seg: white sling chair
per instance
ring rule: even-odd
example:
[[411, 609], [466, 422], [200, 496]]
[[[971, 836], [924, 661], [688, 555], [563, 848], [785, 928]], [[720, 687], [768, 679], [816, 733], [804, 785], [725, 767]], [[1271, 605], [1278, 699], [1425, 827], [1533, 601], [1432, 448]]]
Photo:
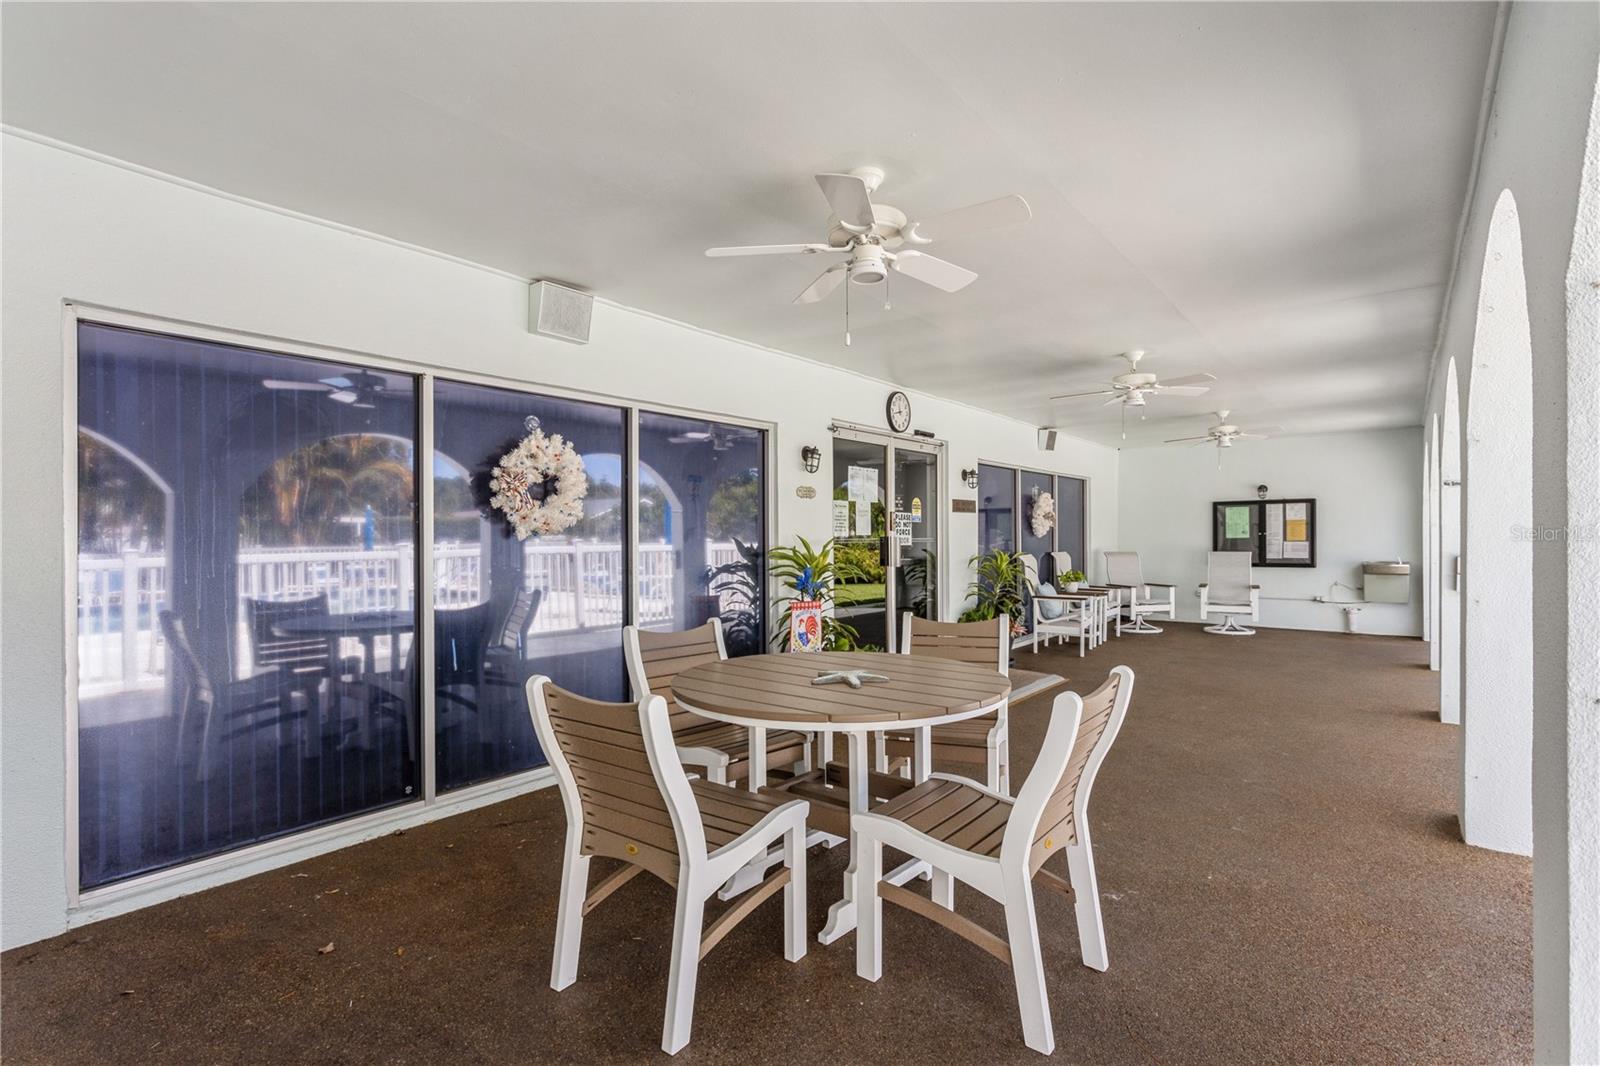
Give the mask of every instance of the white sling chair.
[[1251, 583], [1251, 568], [1252, 556], [1250, 552], [1210, 552], [1208, 556], [1208, 582], [1199, 586], [1201, 620], [1205, 621], [1212, 613], [1224, 616], [1223, 624], [1206, 626], [1206, 632], [1224, 635], [1253, 635], [1255, 630], [1237, 624], [1238, 616], [1248, 616], [1252, 622], [1259, 622], [1259, 586]]
[[1104, 553], [1108, 586], [1121, 589], [1126, 593], [1121, 607], [1126, 613], [1130, 624], [1125, 625], [1119, 615], [1117, 630], [1119, 636], [1124, 632], [1146, 634], [1161, 633], [1162, 629], [1145, 621], [1145, 616], [1151, 614], [1165, 615], [1168, 619], [1175, 619], [1175, 587], [1169, 584], [1144, 581], [1138, 552], [1124, 551], [1108, 551]]
[[[660, 695], [644, 697], [637, 705], [594, 701], [556, 687], [543, 675], [528, 680], [525, 691], [537, 735], [556, 777], [568, 819], [550, 986], [558, 992], [573, 983], [577, 974], [583, 920], [589, 911], [644, 869], [676, 889], [676, 909], [662, 1041], [663, 1050], [673, 1055], [689, 1041], [699, 961], [746, 915], [781, 888], [784, 896], [784, 958], [797, 962], [807, 952], [805, 822], [810, 803], [686, 777], [669, 722], [666, 702]], [[785, 865], [702, 931], [705, 903], [722, 883], [781, 841]], [[591, 856], [615, 858], [626, 864], [589, 892], [587, 888]]]
[[[1088, 803], [1095, 777], [1126, 715], [1134, 678], [1128, 666], [1117, 666], [1103, 685], [1086, 698], [1067, 691], [1056, 698], [1040, 754], [1014, 800], [959, 777], [940, 774], [875, 808], [851, 817], [860, 850], [854, 892], [858, 912], [857, 973], [872, 982], [882, 973], [882, 901], [888, 900], [947, 927], [1012, 967], [1026, 1045], [1048, 1056], [1055, 1046], [1032, 894], [1035, 880], [1072, 896], [1084, 964], [1105, 971], [1108, 959], [1087, 816]], [[954, 883], [957, 878], [1004, 906], [1007, 935], [1002, 938], [954, 912]], [[883, 848], [887, 846], [933, 866], [932, 899], [882, 880]], [[1066, 851], [1070, 882], [1041, 867], [1056, 851]]]

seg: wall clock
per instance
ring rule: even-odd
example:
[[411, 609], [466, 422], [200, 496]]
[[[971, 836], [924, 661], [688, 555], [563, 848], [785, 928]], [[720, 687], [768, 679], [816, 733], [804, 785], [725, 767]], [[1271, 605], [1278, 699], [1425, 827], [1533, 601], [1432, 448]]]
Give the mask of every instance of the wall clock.
[[910, 428], [911, 416], [910, 400], [903, 391], [894, 391], [889, 395], [886, 406], [887, 421], [891, 429], [898, 433], [906, 432]]

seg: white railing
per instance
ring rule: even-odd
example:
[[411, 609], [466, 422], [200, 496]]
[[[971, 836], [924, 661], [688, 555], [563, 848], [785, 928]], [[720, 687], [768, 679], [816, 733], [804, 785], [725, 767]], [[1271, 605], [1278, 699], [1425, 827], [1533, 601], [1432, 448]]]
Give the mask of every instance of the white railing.
[[[164, 555], [131, 551], [116, 555], [78, 557], [78, 649], [80, 693], [86, 695], [162, 685], [165, 673], [165, 648], [156, 616], [165, 607], [166, 567]], [[415, 608], [415, 549], [410, 544], [378, 549], [306, 548], [249, 551], [238, 556], [238, 661], [249, 662], [245, 599], [295, 599], [324, 594], [333, 613]], [[541, 592], [541, 603], [530, 630], [533, 634], [559, 634], [621, 625], [625, 592], [623, 548], [616, 544], [528, 542], [524, 543], [523, 586]], [[434, 552], [435, 607], [449, 609], [483, 602], [483, 550], [479, 544], [436, 545]], [[668, 543], [639, 545], [639, 623], [645, 625], [673, 620], [679, 597], [676, 548]], [[714, 568], [739, 559], [733, 543], [706, 543], [706, 565]], [[732, 595], [724, 578], [711, 591], [725, 599]]]

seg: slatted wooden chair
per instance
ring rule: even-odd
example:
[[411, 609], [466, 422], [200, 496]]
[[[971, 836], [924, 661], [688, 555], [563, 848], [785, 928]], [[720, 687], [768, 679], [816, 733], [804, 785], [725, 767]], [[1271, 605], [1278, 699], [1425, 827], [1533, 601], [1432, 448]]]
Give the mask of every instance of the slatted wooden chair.
[[[637, 705], [599, 702], [562, 690], [541, 675], [527, 681], [526, 692], [534, 727], [555, 773], [566, 811], [567, 828], [551, 983], [559, 992], [576, 979], [584, 916], [639, 872], [646, 870], [676, 889], [677, 899], [662, 1046], [669, 1055], [677, 1052], [689, 1041], [699, 961], [757, 906], [782, 888], [784, 905], [784, 956], [796, 962], [806, 953], [806, 801], [750, 792], [686, 776], [676, 748], [663, 696], [645, 696]], [[704, 904], [719, 886], [777, 842], [782, 844], [784, 865], [704, 928]], [[594, 855], [617, 859], [627, 864], [589, 891], [589, 864]]]
[[[657, 693], [668, 702], [672, 730], [677, 740], [680, 760], [687, 766], [701, 770], [713, 782], [724, 783], [749, 778], [750, 736], [746, 727], [713, 721], [680, 708], [672, 696], [671, 683], [678, 674], [698, 665], [727, 658], [720, 620], [714, 617], [702, 626], [686, 631], [667, 632], [625, 627], [623, 636], [624, 652], [634, 697], [638, 699]], [[805, 734], [789, 731], [774, 731], [767, 733], [767, 770], [807, 762], [808, 743]]]
[[[1003, 618], [985, 622], [945, 623], [927, 620], [905, 612], [901, 628], [901, 653], [916, 656], [930, 656], [991, 665], [1001, 674], [1007, 674], [1010, 656], [1009, 619]], [[931, 747], [933, 764], [949, 763], [983, 766], [987, 787], [1001, 793], [1009, 792], [1008, 706], [1003, 703], [997, 710], [977, 718], [931, 727]], [[891, 761], [912, 756], [911, 734], [885, 730], [879, 749], [878, 770], [886, 770]]]
[[[1083, 963], [1093, 969], [1106, 970], [1108, 959], [1087, 816], [1092, 785], [1126, 715], [1134, 678], [1130, 668], [1118, 665], [1101, 687], [1084, 699], [1071, 691], [1057, 696], [1040, 754], [1014, 800], [957, 777], [940, 774], [874, 809], [851, 817], [860, 847], [854, 894], [857, 905], [857, 975], [876, 982], [882, 971], [882, 902], [887, 900], [943, 925], [1012, 966], [1027, 1046], [1047, 1055], [1055, 1048], [1032, 893], [1035, 881], [1068, 894], [1074, 901]], [[1007, 936], [1001, 937], [954, 912], [954, 881], [959, 879], [1004, 906]], [[931, 899], [883, 881], [884, 846], [930, 863], [934, 869]], [[1062, 849], [1067, 853], [1068, 881], [1041, 867], [1049, 858]]]

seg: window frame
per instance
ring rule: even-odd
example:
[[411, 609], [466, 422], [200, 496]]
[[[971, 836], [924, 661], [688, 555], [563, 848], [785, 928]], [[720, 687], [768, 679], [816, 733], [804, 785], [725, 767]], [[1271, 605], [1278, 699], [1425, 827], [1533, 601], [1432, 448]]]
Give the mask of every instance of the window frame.
[[[641, 411], [716, 422], [763, 431], [762, 531], [769, 549], [777, 541], [777, 423], [727, 413], [567, 387], [124, 310], [70, 300], [62, 304], [62, 475], [64, 572], [62, 610], [64, 641], [64, 869], [69, 927], [226, 882], [376, 837], [393, 829], [459, 813], [552, 784], [556, 779], [548, 764], [441, 793], [437, 790], [436, 693], [434, 674], [433, 517], [434, 385], [437, 380], [486, 386], [540, 396], [606, 405], [623, 410], [628, 481], [625, 619], [637, 618], [639, 416]], [[106, 325], [293, 356], [321, 359], [415, 377], [417, 391], [416, 492], [417, 582], [429, 594], [418, 597], [416, 626], [422, 787], [415, 799], [86, 889], [80, 883], [78, 587], [79, 548], [78, 481], [79, 325]], [[763, 615], [774, 603], [774, 584], [769, 574], [762, 574]]]

